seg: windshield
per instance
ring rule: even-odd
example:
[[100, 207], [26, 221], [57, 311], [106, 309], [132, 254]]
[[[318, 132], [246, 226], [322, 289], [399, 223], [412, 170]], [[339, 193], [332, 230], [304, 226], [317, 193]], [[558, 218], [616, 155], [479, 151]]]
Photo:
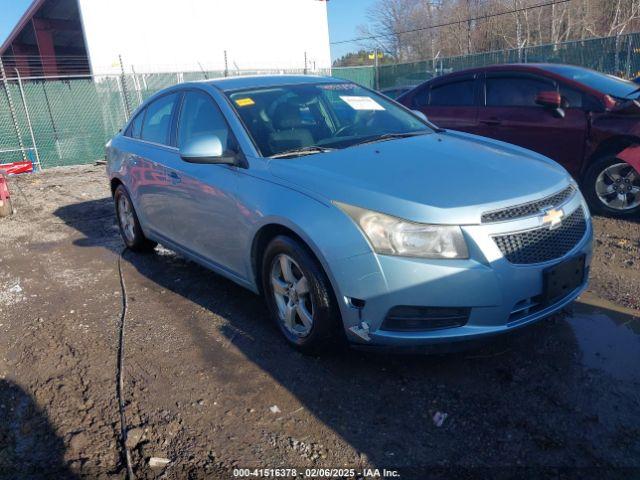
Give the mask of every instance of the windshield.
[[384, 136], [391, 138], [390, 134], [416, 134], [433, 132], [424, 122], [382, 96], [351, 83], [327, 83], [321, 84], [290, 85], [237, 91], [227, 94], [263, 156], [270, 156], [297, 151], [315, 153], [333, 149], [345, 148]]
[[639, 85], [624, 79], [585, 68], [563, 65], [550, 65], [543, 67], [547, 70], [556, 73], [585, 85], [586, 86], [598, 91], [618, 98], [624, 98], [637, 91]]

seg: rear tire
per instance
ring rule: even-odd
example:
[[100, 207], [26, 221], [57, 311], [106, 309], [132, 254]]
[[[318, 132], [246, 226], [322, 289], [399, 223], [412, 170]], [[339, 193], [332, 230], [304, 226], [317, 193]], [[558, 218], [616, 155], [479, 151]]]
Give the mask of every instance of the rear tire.
[[157, 243], [146, 238], [143, 232], [132, 202], [130, 197], [126, 189], [123, 185], [119, 185], [116, 189], [114, 195], [117, 222], [123, 241], [128, 248], [136, 252], [152, 252], [157, 245]]
[[261, 279], [266, 302], [272, 317], [288, 343], [303, 353], [314, 354], [328, 350], [332, 344], [339, 343], [338, 328], [341, 324], [340, 312], [330, 283], [320, 264], [301, 243], [287, 236], [278, 236], [269, 243], [263, 256]]
[[606, 155], [594, 161], [585, 174], [582, 184], [582, 190], [592, 212], [601, 215], [614, 217], [627, 218], [640, 215], [640, 173], [636, 172], [633, 167], [614, 155]]

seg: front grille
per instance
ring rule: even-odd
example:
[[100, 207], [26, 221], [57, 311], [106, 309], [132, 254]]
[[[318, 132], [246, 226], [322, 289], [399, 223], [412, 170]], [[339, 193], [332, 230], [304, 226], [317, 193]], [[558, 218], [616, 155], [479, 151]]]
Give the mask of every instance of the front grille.
[[495, 242], [508, 261], [514, 264], [529, 264], [545, 262], [559, 258], [563, 256], [576, 246], [586, 233], [587, 225], [583, 209], [579, 207], [562, 222], [561, 226], [551, 231], [547, 226], [532, 230], [493, 237]]
[[538, 214], [545, 208], [552, 207], [557, 207], [561, 205], [572, 196], [575, 190], [573, 186], [570, 186], [555, 194], [539, 200], [510, 207], [490, 212], [484, 212], [481, 218], [482, 223], [490, 223], [511, 220], [530, 216]]

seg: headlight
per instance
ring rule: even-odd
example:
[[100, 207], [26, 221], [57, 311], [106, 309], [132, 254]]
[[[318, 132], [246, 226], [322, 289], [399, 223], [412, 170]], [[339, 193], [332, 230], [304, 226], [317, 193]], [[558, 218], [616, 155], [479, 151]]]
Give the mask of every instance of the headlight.
[[461, 230], [459, 226], [444, 226], [415, 223], [387, 215], [334, 201], [333, 203], [353, 219], [366, 236], [376, 252], [380, 254], [413, 257], [449, 259], [465, 259], [469, 257], [468, 249]]

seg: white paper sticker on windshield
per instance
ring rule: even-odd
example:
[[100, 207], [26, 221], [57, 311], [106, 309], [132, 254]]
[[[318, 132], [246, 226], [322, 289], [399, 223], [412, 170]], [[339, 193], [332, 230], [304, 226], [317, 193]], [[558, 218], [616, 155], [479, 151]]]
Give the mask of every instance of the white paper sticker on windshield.
[[340, 96], [340, 98], [355, 110], [362, 110], [366, 111], [377, 110], [385, 110], [385, 108], [374, 100], [373, 98], [365, 96]]

